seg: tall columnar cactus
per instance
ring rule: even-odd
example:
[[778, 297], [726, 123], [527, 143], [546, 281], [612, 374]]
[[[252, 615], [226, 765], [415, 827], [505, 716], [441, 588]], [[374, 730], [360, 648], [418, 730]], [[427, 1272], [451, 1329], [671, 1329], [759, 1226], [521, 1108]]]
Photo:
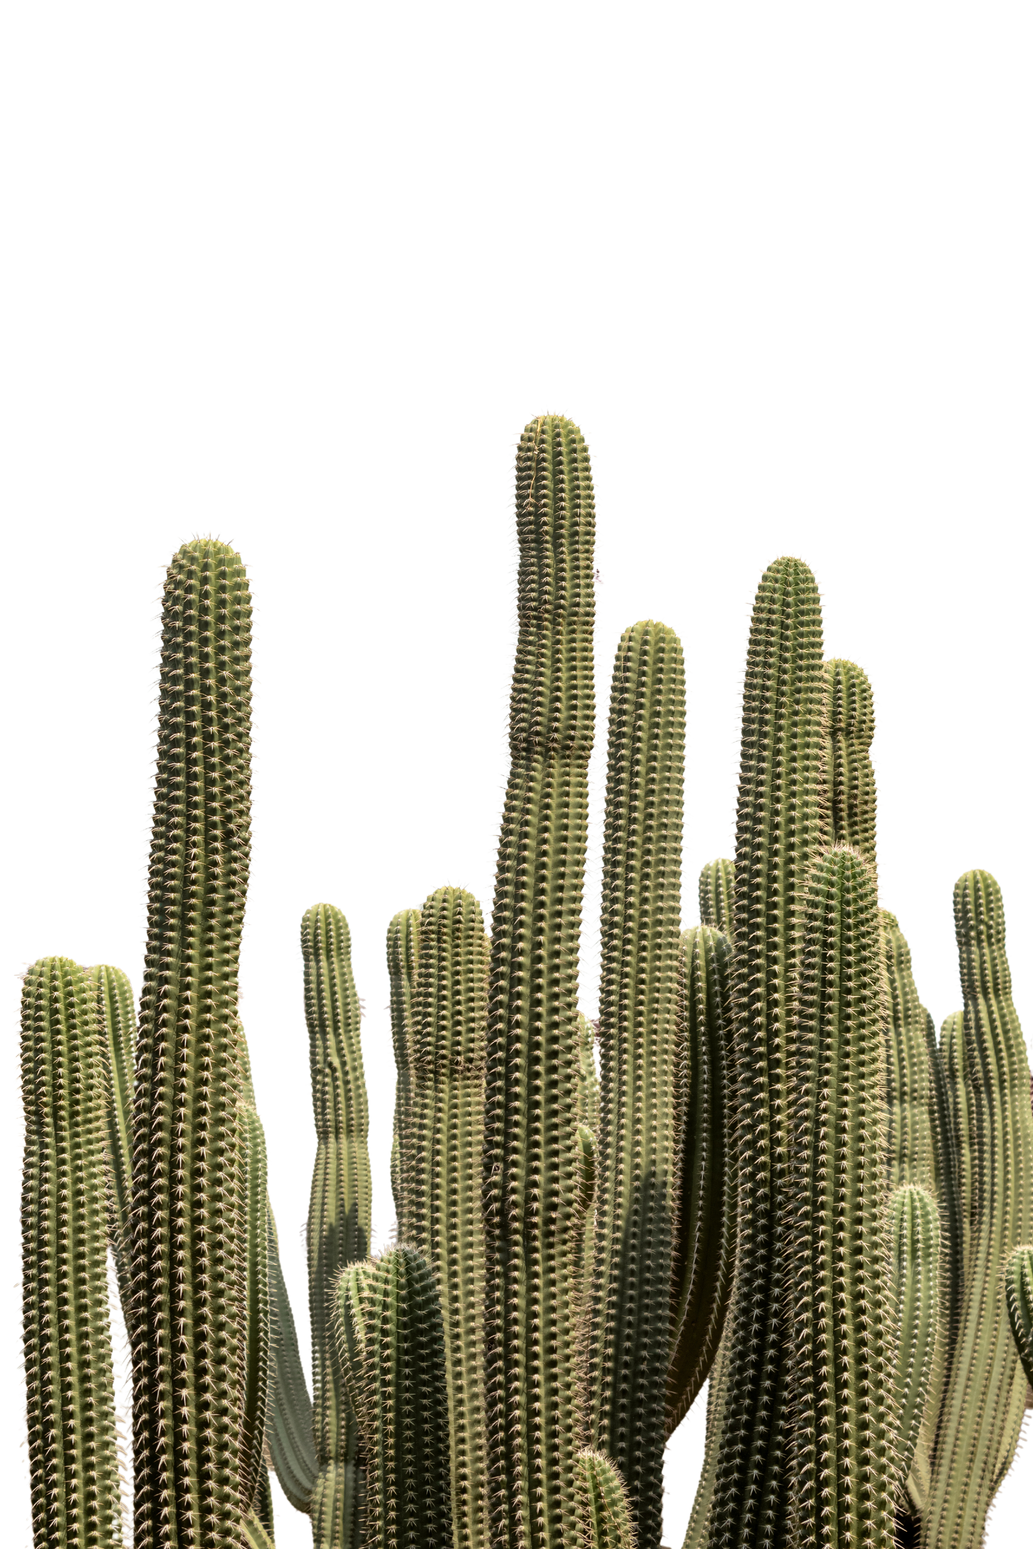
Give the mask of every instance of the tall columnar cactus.
[[485, 1262], [481, 1189], [484, 1083], [489, 948], [480, 907], [469, 892], [447, 886], [428, 897], [420, 915], [419, 964], [410, 1049], [411, 1081], [407, 1120], [400, 1127], [408, 1175], [403, 1185], [411, 1243], [429, 1264], [437, 1287], [442, 1321], [450, 1418], [451, 1508], [456, 1549], [485, 1549], [489, 1540], [484, 1399], [484, 1318]]
[[699, 877], [698, 886], [700, 917], [702, 924], [716, 928], [731, 940], [733, 933], [734, 884], [734, 862], [722, 857], [704, 866]]
[[110, 1549], [121, 1541], [121, 1512], [106, 1274], [108, 1227], [104, 1075], [95, 994], [85, 970], [66, 958], [46, 958], [31, 967], [23, 987], [21, 1059], [26, 1128], [22, 1200], [24, 1347], [28, 1394], [28, 1434], [34, 1544], [41, 1549]]
[[892, 1307], [896, 1315], [892, 1342], [893, 1374], [891, 1414], [896, 1435], [894, 1458], [898, 1479], [906, 1479], [911, 1470], [923, 1425], [937, 1345], [941, 1340], [939, 1304], [941, 1278], [939, 1268], [940, 1221], [936, 1204], [929, 1191], [908, 1183], [895, 1190], [890, 1200], [890, 1243], [893, 1272]]
[[412, 1164], [406, 1152], [410, 1112], [412, 1026], [418, 963], [420, 915], [418, 909], [401, 910], [391, 919], [387, 937], [387, 958], [390, 986], [390, 1009], [393, 1047], [396, 1069], [396, 1095], [391, 1165], [391, 1177], [400, 1241], [408, 1240], [409, 1225], [404, 1184], [411, 1171]]
[[602, 891], [602, 953], [599, 1030], [602, 1063], [592, 1297], [587, 1343], [586, 1415], [591, 1446], [611, 1457], [623, 1477], [642, 1549], [660, 1545], [665, 1401], [670, 1336], [670, 1293], [678, 1172], [679, 934], [684, 748], [685, 686], [681, 644], [670, 628], [650, 621], [626, 630], [618, 650], [612, 685]]
[[719, 930], [705, 924], [682, 934], [684, 1031], [684, 1092], [679, 1169], [679, 1197], [674, 1236], [671, 1349], [667, 1380], [666, 1429], [669, 1436], [688, 1411], [709, 1374], [724, 1323], [731, 1287], [735, 1241], [735, 1180], [731, 1170], [729, 1097], [732, 1032], [731, 987], [731, 943]]
[[490, 1502], [493, 1542], [501, 1549], [555, 1549], [569, 1542], [575, 1521], [574, 1464], [577, 1442], [575, 1325], [581, 1229], [575, 1137], [578, 1093], [577, 959], [586, 839], [587, 775], [594, 720], [592, 655], [594, 507], [587, 449], [575, 425], [548, 415], [527, 426], [518, 450], [516, 503], [520, 558], [518, 589], [519, 634], [511, 697], [510, 734], [511, 766], [500, 836], [491, 944], [485, 1120], [484, 1190], [488, 1283], [486, 1315]]
[[136, 1546], [211, 1549], [239, 1545], [242, 1519], [241, 1395], [244, 1387], [243, 1326], [245, 1170], [238, 1104], [243, 1090], [237, 1025], [238, 961], [249, 857], [250, 599], [242, 563], [233, 549], [209, 539], [184, 545], [169, 567], [164, 603], [157, 767], [150, 869], [147, 946], [134, 1086], [131, 1251], [135, 1295], [127, 1320], [133, 1347]]
[[826, 804], [829, 841], [851, 846], [860, 853], [876, 875], [876, 815], [874, 775], [869, 750], [875, 732], [872, 689], [864, 671], [851, 661], [836, 659], [824, 662], [825, 692], [825, 721], [823, 795]]
[[584, 1449], [578, 1455], [576, 1464], [578, 1549], [634, 1549], [637, 1541], [627, 1492], [619, 1472], [608, 1456], [592, 1449]]
[[882, 1134], [884, 1065], [882, 999], [871, 993], [879, 978], [880, 936], [874, 880], [857, 852], [836, 847], [822, 855], [809, 881], [797, 1024], [790, 1043], [788, 1066], [792, 1088], [790, 1214], [784, 1251], [791, 1301], [788, 1402], [783, 1411], [787, 1434], [782, 1464], [789, 1481], [789, 1542], [795, 1545], [871, 1545], [873, 1549], [888, 1549], [893, 1542], [895, 1461], [887, 1411], [891, 1388], [886, 1346], [891, 1304], [885, 1278], [887, 1198]]
[[414, 1249], [401, 1245], [370, 1264], [342, 1276], [337, 1289], [337, 1340], [361, 1430], [367, 1484], [368, 1542], [382, 1549], [440, 1549], [452, 1542], [449, 1472], [449, 1417], [443, 1330], [434, 1278], [426, 1262]]
[[322, 903], [305, 912], [301, 933], [313, 1103], [317, 1142], [307, 1232], [310, 1312], [313, 1358], [313, 1425], [318, 1474], [311, 1505], [315, 1549], [349, 1549], [358, 1543], [361, 1529], [358, 1438], [345, 1394], [333, 1336], [333, 1296], [338, 1274], [349, 1261], [365, 1259], [369, 1250], [371, 1199], [367, 1105], [359, 1031], [361, 1014], [350, 963], [350, 933], [342, 912]]
[[823, 685], [820, 605], [813, 575], [799, 559], [775, 560], [762, 578], [754, 609], [744, 689], [742, 750], [735, 863], [734, 1058], [731, 1106], [735, 1118], [738, 1201], [736, 1279], [726, 1324], [727, 1354], [722, 1366], [722, 1415], [708, 1540], [717, 1549], [743, 1549], [780, 1540], [785, 1520], [785, 1481], [783, 1451], [786, 1349], [790, 1340], [784, 1310], [788, 1287], [780, 1237], [787, 1200], [790, 1102], [786, 1049], [794, 1018], [793, 992], [800, 952], [800, 894], [822, 837], [819, 807]]
[[276, 1227], [270, 1210], [268, 1217], [269, 1251], [270, 1345], [273, 1357], [273, 1367], [266, 1436], [273, 1466], [287, 1499], [297, 1511], [310, 1512], [319, 1470], [314, 1441], [313, 1408], [301, 1360], [293, 1314], [279, 1256]]
[[129, 1308], [132, 1300], [129, 1254], [129, 1230], [132, 1184], [132, 1160], [131, 1129], [136, 1021], [132, 990], [128, 977], [116, 968], [101, 964], [90, 970], [106, 1056], [102, 1061], [105, 1096], [109, 1193], [109, 1234], [118, 1276], [120, 1297], [125, 1308]]
[[971, 1196], [963, 1220], [963, 1277], [956, 1337], [953, 1341], [934, 1456], [928, 1508], [923, 1517], [923, 1544], [932, 1549], [958, 1549], [980, 1541], [988, 1508], [1017, 1444], [1026, 1397], [1026, 1380], [1008, 1324], [1005, 1290], [1006, 1265], [1013, 1251], [1033, 1237], [1033, 1115], [1030, 1108], [1030, 1072], [1024, 1042], [1011, 997], [1011, 979], [1006, 956], [1003, 902], [996, 882], [987, 872], [973, 871], [961, 877], [955, 887], [954, 906], [964, 1004], [962, 1024], [964, 1047], [963, 1089], [978, 1160], [970, 1175]]

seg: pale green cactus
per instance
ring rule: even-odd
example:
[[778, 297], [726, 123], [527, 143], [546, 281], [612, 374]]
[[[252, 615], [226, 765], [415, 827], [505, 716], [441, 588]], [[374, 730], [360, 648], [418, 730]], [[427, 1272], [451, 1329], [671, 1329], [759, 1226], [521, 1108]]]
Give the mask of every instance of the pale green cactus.
[[937, 1344], [941, 1338], [939, 1300], [941, 1280], [939, 1262], [940, 1230], [939, 1214], [933, 1197], [925, 1189], [909, 1184], [898, 1188], [891, 1197], [889, 1232], [893, 1271], [892, 1306], [896, 1315], [893, 1343], [893, 1401], [890, 1412], [896, 1431], [894, 1457], [898, 1478], [904, 1480], [910, 1474], [925, 1416]]
[[409, 1128], [412, 1077], [410, 1064], [412, 1040], [412, 1026], [417, 976], [420, 915], [418, 910], [404, 910], [397, 913], [388, 926], [387, 958], [390, 987], [390, 1011], [396, 1074], [396, 1095], [391, 1166], [391, 1178], [400, 1240], [407, 1241], [409, 1233], [404, 1184], [411, 1171], [411, 1164], [406, 1151]]
[[637, 1541], [627, 1492], [619, 1471], [607, 1455], [591, 1449], [583, 1449], [578, 1455], [576, 1462], [577, 1508], [577, 1549], [635, 1549]]
[[733, 933], [734, 886], [734, 862], [722, 858], [708, 864], [701, 871], [698, 883], [700, 917], [702, 924], [716, 928], [731, 940]]
[[1033, 1385], [1033, 1247], [1021, 1245], [1014, 1250], [1007, 1263], [1006, 1272], [1006, 1295], [1009, 1320], [1020, 1358], [1028, 1383]]

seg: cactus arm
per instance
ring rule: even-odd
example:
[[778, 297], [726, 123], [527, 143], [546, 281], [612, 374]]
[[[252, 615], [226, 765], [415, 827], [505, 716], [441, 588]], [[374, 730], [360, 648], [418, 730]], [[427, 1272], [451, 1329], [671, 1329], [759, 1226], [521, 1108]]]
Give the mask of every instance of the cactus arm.
[[266, 1148], [262, 1126], [254, 1106], [243, 1101], [240, 1106], [246, 1161], [246, 1222], [245, 1371], [241, 1458], [241, 1491], [243, 1510], [252, 1511], [258, 1498], [265, 1467], [263, 1459], [269, 1405], [270, 1361], [269, 1233]]
[[269, 1248], [270, 1341], [274, 1364], [270, 1398], [270, 1415], [267, 1438], [272, 1463], [285, 1495], [296, 1510], [308, 1513], [319, 1469], [313, 1439], [312, 1406], [301, 1361], [295, 1324], [279, 1257], [275, 1224], [270, 1210], [268, 1214]]
[[418, 969], [420, 913], [410, 908], [395, 915], [388, 926], [387, 955], [390, 989], [390, 1011], [393, 1047], [396, 1069], [396, 1094], [391, 1165], [392, 1192], [395, 1204], [399, 1241], [408, 1241], [410, 1225], [406, 1205], [405, 1187], [412, 1164], [407, 1154], [407, 1140], [410, 1121], [412, 1024]]
[[892, 1415], [897, 1433], [896, 1464], [901, 1480], [910, 1474], [924, 1421], [940, 1325], [939, 1214], [933, 1197], [924, 1189], [907, 1184], [894, 1192], [890, 1201], [890, 1235], [893, 1269], [893, 1304], [896, 1316]]
[[410, 1172], [403, 1184], [411, 1243], [428, 1262], [437, 1288], [443, 1327], [450, 1428], [451, 1511], [456, 1549], [486, 1549], [489, 1538], [484, 1401], [484, 1318], [485, 1256], [481, 1190], [485, 1048], [487, 1020], [488, 945], [480, 906], [470, 893], [447, 886], [427, 898], [420, 916], [419, 961], [409, 1060], [411, 1074], [406, 1154]]
[[582, 1014], [578, 1013], [579, 1043], [578, 1124], [587, 1128], [594, 1134], [598, 1131], [600, 1091], [594, 1053], [596, 1041], [595, 1025]]
[[599, 1034], [602, 1059], [592, 1304], [587, 1343], [586, 1413], [591, 1447], [610, 1456], [624, 1481], [641, 1549], [658, 1549], [661, 1532], [664, 1409], [670, 1337], [670, 1292], [678, 1153], [679, 934], [685, 703], [684, 667], [680, 641], [667, 626], [649, 621], [626, 630], [617, 652], [611, 698], [602, 895], [603, 899]]
[[992, 1496], [1014, 1450], [1024, 1409], [1026, 1382], [1007, 1320], [1003, 1273], [1010, 1254], [1033, 1236], [1033, 1121], [1028, 1060], [1013, 1002], [1004, 939], [1004, 912], [999, 888], [988, 872], [967, 872], [956, 885], [954, 903], [964, 1005], [962, 1027], [964, 1042], [963, 1093], [978, 1161], [970, 1176], [960, 1316], [946, 1383], [933, 1466], [928, 1508], [923, 1520], [923, 1546], [968, 1545], [980, 1541]]
[[121, 1542], [121, 1511], [106, 1273], [108, 1206], [105, 1155], [107, 1118], [100, 1030], [93, 987], [83, 969], [66, 958], [47, 958], [35, 963], [26, 976], [22, 993], [21, 1066], [26, 1131], [22, 1197], [23, 1327], [33, 1531], [35, 1549], [111, 1549]]
[[243, 1526], [245, 1542], [249, 1549], [275, 1549], [273, 1534], [265, 1522], [256, 1514], [252, 1513], [246, 1519]]
[[587, 450], [575, 425], [549, 415], [531, 423], [522, 436], [517, 458], [518, 592], [519, 633], [511, 697], [510, 735], [511, 763], [499, 844], [491, 944], [484, 1150], [485, 1228], [488, 1271], [486, 1321], [490, 1505], [496, 1549], [560, 1549], [574, 1531], [574, 1464], [577, 1436], [573, 1281], [580, 1252], [575, 1144], [578, 1080], [577, 967], [587, 823], [587, 772], [594, 722], [592, 658], [594, 508]]
[[935, 1105], [927, 1041], [927, 1014], [920, 1002], [912, 974], [910, 950], [894, 915], [880, 910], [885, 980], [888, 990], [889, 1012], [886, 1097], [889, 1170], [888, 1182], [891, 1193], [903, 1184], [912, 1184], [933, 1191], [936, 1160], [934, 1139]]
[[628, 1494], [619, 1471], [609, 1457], [591, 1449], [584, 1449], [578, 1455], [576, 1464], [578, 1549], [635, 1549], [636, 1540]]
[[1014, 1251], [1006, 1264], [1006, 1301], [1010, 1325], [1028, 1383], [1033, 1386], [1033, 1247], [1021, 1244]]
[[703, 925], [685, 932], [680, 939], [685, 966], [684, 1010], [688, 1092], [682, 1131], [679, 1194], [673, 1272], [673, 1342], [669, 1366], [666, 1423], [668, 1437], [682, 1420], [707, 1378], [721, 1335], [731, 1287], [735, 1236], [735, 1200], [728, 1153], [728, 1064], [731, 1052], [731, 943], [714, 927]]
[[835, 659], [823, 663], [825, 698], [822, 791], [829, 842], [852, 846], [863, 856], [876, 878], [876, 805], [874, 773], [869, 752], [875, 729], [873, 699], [870, 683], [862, 669], [850, 661]]
[[305, 971], [305, 1008], [309, 1034], [313, 1100], [317, 1145], [308, 1222], [309, 1297], [313, 1347], [313, 1428], [318, 1470], [311, 1508], [315, 1549], [352, 1549], [360, 1534], [357, 1436], [344, 1391], [333, 1338], [333, 1290], [340, 1271], [349, 1261], [365, 1259], [369, 1247], [371, 1195], [368, 1144], [368, 1113], [360, 1041], [360, 1010], [350, 962], [350, 934], [342, 911], [322, 903], [307, 910], [302, 923], [302, 949]]
[[132, 991], [128, 977], [116, 968], [101, 964], [88, 971], [96, 998], [102, 1031], [103, 1067], [106, 1091], [107, 1145], [110, 1190], [109, 1231], [123, 1308], [130, 1308], [132, 1299], [129, 1266], [129, 1230], [132, 1184], [132, 1158], [131, 1131], [136, 1022]]
[[701, 922], [719, 931], [731, 940], [733, 932], [734, 885], [734, 862], [722, 858], [707, 864], [701, 871], [698, 884], [700, 915]]

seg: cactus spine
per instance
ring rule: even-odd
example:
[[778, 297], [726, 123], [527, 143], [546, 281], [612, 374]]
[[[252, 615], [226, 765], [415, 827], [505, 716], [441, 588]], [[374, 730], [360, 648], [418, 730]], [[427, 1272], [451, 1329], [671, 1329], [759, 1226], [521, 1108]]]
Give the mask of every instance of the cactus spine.
[[449, 1414], [451, 1418], [451, 1511], [456, 1549], [482, 1549], [488, 1542], [483, 1340], [485, 1266], [481, 1187], [484, 1080], [487, 1015], [488, 945], [479, 904], [468, 892], [447, 886], [428, 897], [420, 916], [419, 965], [410, 1050], [411, 1084], [403, 1151], [409, 1170], [404, 1189], [412, 1242], [429, 1264], [437, 1287], [443, 1328]]
[[30, 968], [23, 987], [21, 1059], [26, 1128], [22, 1202], [24, 1349], [28, 1391], [28, 1432], [34, 1542], [38, 1549], [106, 1549], [121, 1542], [121, 1513], [106, 1272], [109, 1203], [105, 1173], [104, 1073], [95, 995], [85, 970], [66, 958], [47, 958]]
[[889, 1319], [888, 1288], [884, 1281], [886, 1193], [882, 1127], [884, 1060], [881, 999], [870, 992], [879, 979], [880, 939], [875, 889], [869, 869], [855, 851], [837, 848], [823, 854], [809, 882], [799, 998], [800, 1010], [789, 1062], [794, 1096], [791, 1150], [792, 1217], [785, 1250], [792, 1278], [792, 1324], [785, 1460], [790, 1492], [790, 1543], [804, 1545], [867, 1544], [879, 1549], [892, 1545], [894, 1464], [887, 1426], [889, 1379], [884, 1341]]
[[580, 1254], [576, 1138], [578, 1078], [577, 961], [586, 838], [587, 774], [594, 720], [592, 655], [594, 508], [587, 450], [575, 425], [549, 415], [531, 422], [521, 438], [517, 461], [518, 597], [519, 634], [511, 697], [511, 764], [500, 837], [491, 942], [484, 1173], [488, 1292], [486, 1313], [490, 1508], [496, 1549], [557, 1549], [568, 1542], [574, 1519], [574, 1462], [576, 1447], [575, 1285]]
[[669, 1351], [673, 1226], [677, 1200], [678, 959], [684, 751], [684, 669], [680, 641], [666, 626], [646, 621], [626, 630], [618, 650], [612, 685], [603, 877], [602, 954], [599, 1031], [602, 1060], [592, 1307], [588, 1335], [586, 1409], [592, 1446], [611, 1457], [625, 1482], [640, 1544], [651, 1549], [660, 1542], [665, 1392]]
[[609, 1457], [592, 1449], [584, 1449], [578, 1455], [576, 1465], [578, 1543], [579, 1549], [635, 1549], [636, 1539], [628, 1497], [621, 1475]]
[[150, 871], [147, 950], [138, 1039], [133, 1121], [132, 1263], [135, 1295], [127, 1320], [133, 1345], [136, 1549], [165, 1544], [180, 1549], [239, 1545], [242, 1517], [240, 1404], [244, 1381], [242, 1342], [244, 1163], [238, 1104], [243, 1088], [237, 1026], [238, 960], [249, 856], [250, 600], [242, 562], [228, 546], [204, 539], [183, 546], [170, 565], [165, 588], [157, 766]]
[[801, 561], [785, 557], [772, 563], [761, 581], [754, 609], [744, 689], [743, 730], [735, 865], [734, 1070], [731, 1103], [737, 1129], [736, 1164], [739, 1191], [736, 1280], [726, 1325], [727, 1356], [722, 1363], [722, 1419], [708, 1542], [732, 1549], [780, 1541], [785, 1522], [782, 1441], [785, 1349], [789, 1339], [782, 1305], [788, 1290], [779, 1245], [780, 1223], [786, 1208], [790, 1092], [786, 1061], [793, 1016], [792, 989], [799, 965], [799, 897], [821, 838], [818, 792], [823, 697], [820, 605], [814, 577]]
[[967, 1183], [972, 1192], [963, 1218], [963, 1278], [957, 1336], [953, 1341], [934, 1456], [928, 1508], [923, 1519], [923, 1545], [956, 1549], [980, 1541], [989, 1504], [1015, 1450], [1025, 1404], [1026, 1382], [1007, 1323], [1004, 1280], [1009, 1255], [1033, 1236], [1033, 1115], [1030, 1108], [1030, 1076], [1027, 1055], [1011, 997], [1011, 980], [1006, 956], [1003, 904], [998, 886], [988, 873], [974, 870], [961, 877], [955, 887], [954, 906], [964, 1004], [962, 1093], [979, 1156]]
[[730, 1295], [735, 1241], [735, 1192], [729, 1157], [729, 1068], [732, 1034], [731, 997], [731, 943], [719, 930], [705, 924], [685, 932], [680, 939], [684, 963], [684, 1063], [686, 1074], [681, 1139], [679, 1202], [675, 1226], [672, 1290], [672, 1344], [668, 1375], [666, 1430], [671, 1435], [704, 1385], [716, 1352]]
[[349, 928], [342, 912], [322, 903], [309, 909], [303, 918], [301, 936], [305, 975], [305, 1007], [310, 1043], [310, 1065], [317, 1144], [308, 1221], [309, 1298], [313, 1355], [313, 1426], [318, 1473], [311, 1506], [315, 1549], [348, 1549], [358, 1543], [360, 1490], [357, 1434], [343, 1388], [333, 1335], [333, 1293], [340, 1270], [351, 1261], [365, 1259], [369, 1248], [371, 1193], [368, 1148], [368, 1112], [359, 1035], [360, 1009], [351, 969]]

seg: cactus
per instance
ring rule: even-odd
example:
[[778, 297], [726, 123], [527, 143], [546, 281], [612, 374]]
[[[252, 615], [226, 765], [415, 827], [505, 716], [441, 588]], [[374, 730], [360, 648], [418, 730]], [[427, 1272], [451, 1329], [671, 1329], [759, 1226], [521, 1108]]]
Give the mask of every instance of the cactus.
[[333, 1293], [340, 1270], [351, 1261], [365, 1259], [369, 1250], [371, 1194], [368, 1148], [368, 1114], [359, 1037], [360, 1010], [350, 965], [350, 933], [342, 912], [322, 903], [306, 911], [301, 934], [305, 976], [305, 1006], [310, 1042], [310, 1063], [317, 1146], [308, 1219], [309, 1298], [313, 1355], [313, 1426], [318, 1473], [311, 1504], [315, 1549], [350, 1549], [360, 1538], [358, 1437], [343, 1390], [333, 1335]]
[[581, 1255], [576, 1145], [578, 1075], [577, 960], [587, 822], [587, 774], [594, 720], [592, 657], [594, 508], [587, 450], [577, 428], [562, 418], [544, 417], [527, 426], [518, 450], [516, 503], [520, 559], [518, 586], [519, 633], [511, 699], [511, 767], [500, 836], [491, 944], [484, 1150], [485, 1235], [488, 1270], [486, 1315], [489, 1493], [495, 1549], [559, 1549], [568, 1542], [574, 1517], [574, 1462], [577, 1442], [575, 1321], [578, 1297], [571, 1296]]
[[411, 1172], [412, 1165], [406, 1153], [412, 1080], [410, 1066], [413, 1008], [416, 990], [420, 916], [418, 910], [404, 910], [396, 914], [388, 926], [387, 957], [390, 986], [390, 1008], [393, 1046], [396, 1069], [396, 1098], [391, 1166], [392, 1190], [396, 1211], [400, 1240], [407, 1240], [409, 1233], [404, 1185]]
[[268, 1409], [269, 1416], [266, 1436], [274, 1469], [290, 1504], [298, 1511], [309, 1513], [319, 1471], [313, 1432], [313, 1408], [301, 1362], [296, 1329], [279, 1257], [276, 1227], [270, 1210], [268, 1215], [269, 1249], [270, 1344], [274, 1363]]
[[385, 1549], [442, 1549], [451, 1539], [448, 1402], [443, 1329], [433, 1275], [420, 1254], [402, 1245], [364, 1267], [361, 1276], [346, 1273], [340, 1280], [336, 1301], [339, 1348], [361, 1428], [367, 1481], [368, 1541]]
[[893, 1393], [892, 1413], [896, 1422], [895, 1464], [900, 1477], [906, 1479], [911, 1470], [923, 1423], [939, 1332], [939, 1251], [940, 1225], [935, 1199], [923, 1188], [906, 1184], [895, 1191], [890, 1200], [890, 1234], [893, 1270], [893, 1306], [895, 1310]]
[[241, 559], [225, 545], [203, 539], [184, 546], [171, 563], [165, 588], [157, 766], [150, 871], [147, 951], [140, 1013], [134, 1093], [131, 1246], [134, 1298], [127, 1319], [134, 1354], [134, 1495], [137, 1549], [168, 1543], [179, 1549], [238, 1544], [242, 1519], [240, 1395], [244, 1384], [243, 1326], [244, 1246], [237, 1223], [244, 1218], [244, 1156], [238, 1106], [244, 1083], [238, 1051], [237, 972], [249, 850], [250, 600]]
[[635, 1549], [636, 1539], [627, 1492], [619, 1472], [609, 1457], [592, 1449], [582, 1449], [576, 1460], [578, 1549]]
[[704, 866], [700, 874], [698, 885], [700, 915], [701, 923], [716, 929], [731, 939], [733, 932], [734, 884], [734, 863], [727, 859], [719, 859]]
[[66, 958], [47, 958], [30, 968], [23, 987], [21, 1061], [26, 1127], [22, 1201], [24, 1348], [28, 1393], [28, 1433], [34, 1543], [38, 1549], [106, 1549], [121, 1541], [121, 1509], [107, 1293], [108, 1186], [105, 1173], [104, 1074], [95, 993], [85, 970]]
[[876, 816], [874, 775], [868, 750], [875, 734], [872, 688], [863, 670], [850, 661], [834, 659], [824, 663], [825, 695], [824, 762], [822, 784], [830, 842], [853, 846], [869, 864], [874, 881], [876, 874]]
[[[961, 1192], [969, 1194], [963, 1214], [962, 1279], [956, 1338], [952, 1344], [933, 1461], [928, 1507], [923, 1517], [923, 1546], [968, 1545], [979, 1541], [992, 1497], [1014, 1454], [1025, 1405], [1026, 1381], [1007, 1322], [1004, 1277], [1009, 1255], [1033, 1236], [1033, 1115], [1030, 1108], [1030, 1069], [1012, 999], [1000, 889], [988, 872], [972, 871], [961, 877], [955, 887], [954, 906], [964, 1004], [961, 1031], [964, 1041], [961, 1071], [956, 1041], [948, 1065], [959, 1115], [967, 1108], [969, 1147], [977, 1152], [978, 1166], [962, 1162]], [[966, 1132], [960, 1133], [959, 1152], [965, 1150]]]
[[1033, 1384], [1033, 1246], [1019, 1245], [1008, 1259], [1006, 1270], [1006, 1297], [1009, 1320], [1019, 1355], [1028, 1383]]
[[486, 1549], [488, 1539], [483, 1347], [485, 1272], [481, 1190], [485, 1048], [487, 1023], [488, 943], [478, 902], [462, 889], [445, 887], [427, 898], [419, 918], [419, 966], [409, 1054], [411, 1075], [407, 1117], [399, 1127], [408, 1173], [403, 1186], [411, 1243], [429, 1264], [437, 1287], [443, 1328], [449, 1414], [451, 1418], [451, 1511], [456, 1549]]
[[784, 1464], [789, 1479], [789, 1542], [795, 1545], [864, 1544], [887, 1549], [893, 1542], [895, 1462], [887, 1412], [891, 1380], [884, 1341], [890, 1307], [884, 1269], [886, 1186], [882, 1142], [884, 1062], [882, 1007], [870, 987], [879, 980], [880, 937], [874, 879], [858, 852], [838, 847], [823, 854], [809, 879], [798, 1018], [787, 1061], [794, 1096], [791, 1133], [791, 1211], [784, 1250], [791, 1278], [792, 1301]]
[[734, 1182], [729, 1158], [729, 1098], [732, 1027], [731, 1006], [731, 943], [716, 929], [704, 923], [681, 936], [684, 970], [685, 1063], [688, 1071], [679, 1173], [679, 1201], [675, 1227], [672, 1288], [672, 1347], [668, 1370], [666, 1428], [670, 1436], [690, 1407], [708, 1376], [722, 1331], [731, 1285], [735, 1240]]
[[135, 1016], [131, 986], [127, 976], [115, 967], [100, 965], [90, 970], [105, 1049], [101, 1062], [105, 1091], [109, 1194], [109, 1235], [118, 1277], [120, 1297], [124, 1308], [130, 1307], [132, 1299], [129, 1257], [129, 1231], [132, 1183], [131, 1117], [133, 1076], [135, 1061]]
[[792, 988], [798, 969], [800, 927], [798, 898], [822, 837], [818, 789], [823, 695], [820, 609], [814, 576], [799, 560], [782, 558], [769, 567], [760, 584], [754, 610], [746, 672], [735, 869], [734, 1060], [731, 1105], [736, 1125], [735, 1168], [738, 1181], [737, 1262], [735, 1284], [725, 1326], [728, 1347], [722, 1374], [722, 1413], [709, 1532], [712, 1544], [744, 1549], [784, 1530], [785, 1476], [782, 1456], [785, 1354], [789, 1336], [782, 1307], [789, 1288], [778, 1239], [787, 1202], [790, 1092], [786, 1061], [793, 1016]]
[[894, 914], [881, 910], [884, 973], [889, 995], [890, 1036], [887, 1042], [887, 1146], [890, 1190], [909, 1182], [933, 1191], [937, 1169], [934, 1136], [935, 1111], [927, 1032], [927, 1013], [919, 1001], [911, 969], [910, 951]]
[[639, 1544], [652, 1549], [660, 1543], [665, 1390], [667, 1378], [674, 1215], [677, 1206], [678, 1116], [678, 961], [684, 741], [684, 670], [680, 641], [666, 626], [649, 622], [635, 625], [623, 635], [613, 673], [603, 870], [602, 958], [599, 1031], [602, 1062], [592, 1300], [587, 1336], [586, 1416], [592, 1447], [610, 1456], [624, 1479]]

